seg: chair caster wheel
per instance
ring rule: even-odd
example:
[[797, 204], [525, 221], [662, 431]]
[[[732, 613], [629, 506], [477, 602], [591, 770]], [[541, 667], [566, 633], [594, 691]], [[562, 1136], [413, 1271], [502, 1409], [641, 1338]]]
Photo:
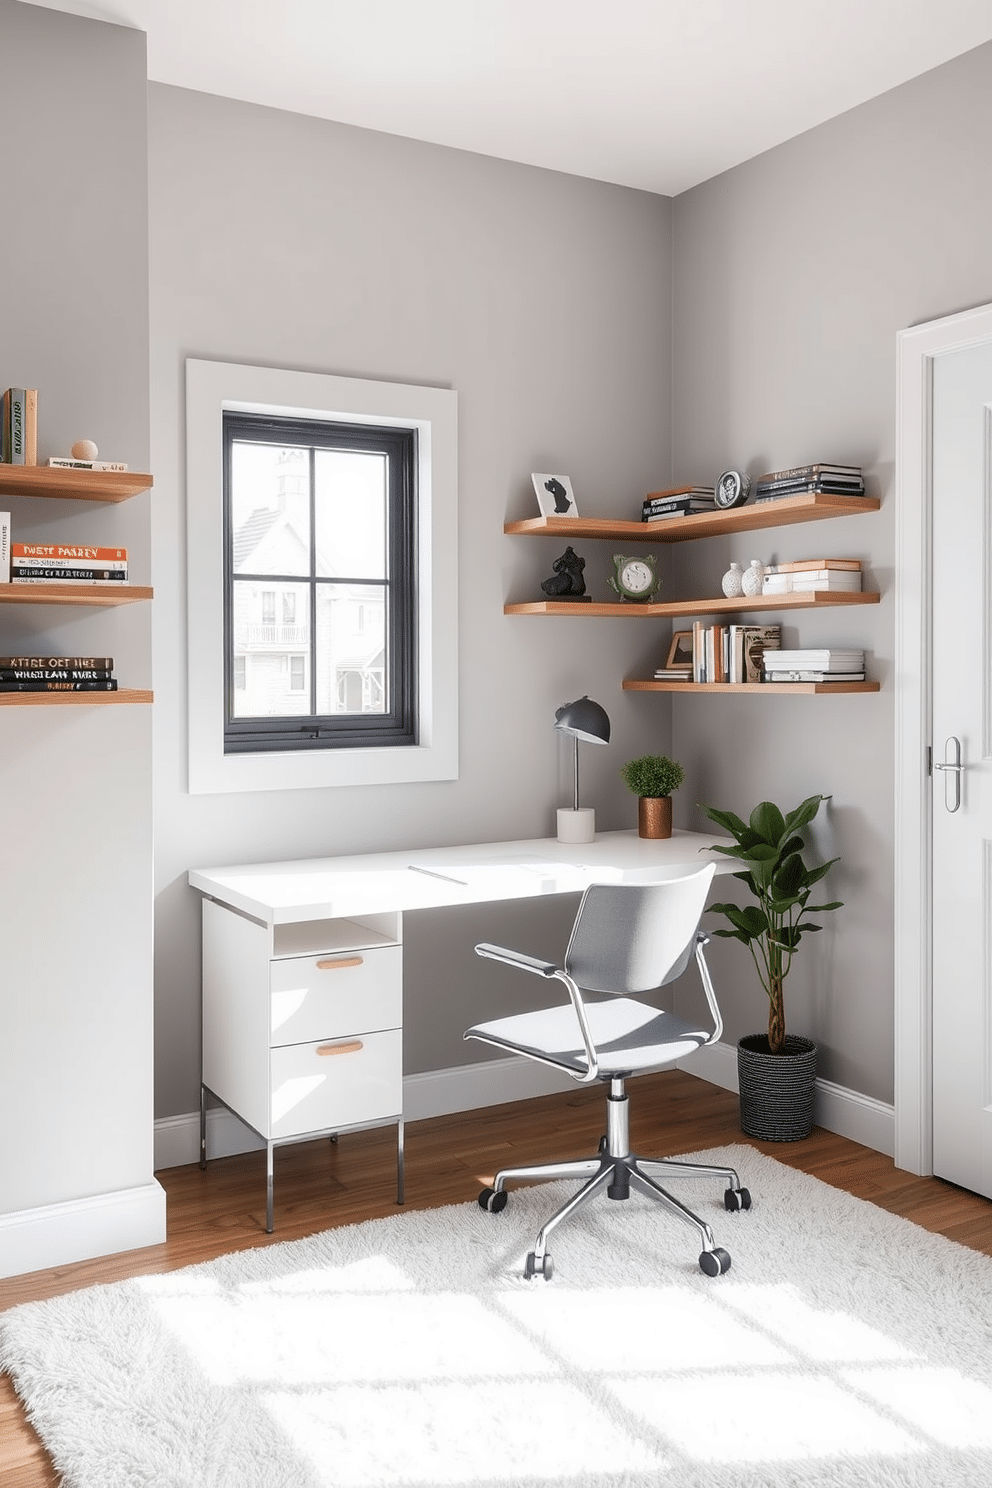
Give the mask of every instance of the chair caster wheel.
[[499, 1213], [506, 1207], [508, 1196], [505, 1190], [496, 1190], [491, 1187], [485, 1187], [478, 1196], [478, 1205], [489, 1213]]
[[700, 1269], [707, 1275], [713, 1277], [724, 1274], [731, 1268], [731, 1258], [727, 1251], [719, 1247], [711, 1251], [704, 1251], [699, 1258]]
[[724, 1194], [725, 1210], [732, 1212], [751, 1209], [752, 1200], [748, 1188], [743, 1187], [739, 1189], [728, 1188]]
[[531, 1280], [537, 1275], [542, 1275], [545, 1281], [550, 1281], [554, 1273], [554, 1268], [551, 1256], [546, 1253], [539, 1262], [535, 1256], [534, 1252], [529, 1252], [526, 1258], [524, 1273], [525, 1279]]

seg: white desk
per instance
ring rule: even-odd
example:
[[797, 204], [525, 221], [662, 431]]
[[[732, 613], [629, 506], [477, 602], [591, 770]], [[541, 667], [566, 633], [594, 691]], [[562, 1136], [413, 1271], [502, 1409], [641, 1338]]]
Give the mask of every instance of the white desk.
[[593, 882], [634, 882], [681, 875], [714, 861], [718, 872], [735, 872], [739, 864], [709, 849], [727, 838], [678, 831], [666, 840], [646, 840], [628, 831], [600, 833], [592, 844], [568, 845], [545, 839], [189, 870], [188, 882], [203, 895], [203, 1020], [201, 1098], [201, 1167], [206, 1163], [206, 1096], [213, 1095], [260, 1136], [267, 1150], [267, 1231], [272, 1232], [273, 1148], [283, 1143], [384, 1124], [397, 1125], [398, 1203], [403, 1199], [402, 1016], [402, 916], [406, 911], [577, 892]]

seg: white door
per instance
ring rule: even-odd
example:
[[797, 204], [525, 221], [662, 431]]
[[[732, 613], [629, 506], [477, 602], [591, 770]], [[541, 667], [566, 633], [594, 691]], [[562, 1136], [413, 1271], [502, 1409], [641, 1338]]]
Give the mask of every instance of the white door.
[[[933, 870], [933, 1165], [935, 1174], [992, 1198], [992, 768], [992, 378], [992, 342], [933, 358], [933, 741], [932, 818]], [[961, 770], [936, 768], [961, 763]]]

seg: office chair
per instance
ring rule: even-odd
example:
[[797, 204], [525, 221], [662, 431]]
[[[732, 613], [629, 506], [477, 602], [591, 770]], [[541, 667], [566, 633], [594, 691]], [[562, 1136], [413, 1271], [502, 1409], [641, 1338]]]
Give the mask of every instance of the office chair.
[[[698, 1265], [709, 1277], [725, 1273], [731, 1265], [729, 1253], [716, 1245], [710, 1226], [667, 1191], [658, 1179], [715, 1175], [727, 1181], [723, 1200], [728, 1211], [750, 1209], [752, 1199], [734, 1169], [639, 1157], [630, 1152], [627, 1077], [668, 1067], [721, 1037], [722, 1020], [703, 952], [708, 937], [698, 929], [714, 869], [711, 864], [696, 874], [663, 882], [590, 885], [583, 894], [562, 967], [485, 942], [474, 947], [478, 955], [565, 985], [569, 1000], [554, 1006], [474, 1025], [463, 1034], [566, 1071], [579, 1083], [609, 1082], [606, 1131], [596, 1157], [501, 1170], [479, 1196], [479, 1206], [495, 1214], [507, 1206], [506, 1181], [586, 1178], [584, 1185], [544, 1224], [526, 1261], [524, 1276], [551, 1279], [554, 1265], [546, 1247], [550, 1233], [604, 1187], [612, 1200], [627, 1200], [631, 1186], [697, 1229], [703, 1246]], [[694, 954], [714, 1027], [710, 1032], [631, 996], [664, 986], [680, 977]]]

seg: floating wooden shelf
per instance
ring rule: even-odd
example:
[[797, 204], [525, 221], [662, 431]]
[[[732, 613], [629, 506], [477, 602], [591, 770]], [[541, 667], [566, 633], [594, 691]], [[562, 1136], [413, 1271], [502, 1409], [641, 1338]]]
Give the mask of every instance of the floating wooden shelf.
[[504, 533], [511, 535], [593, 538], [656, 543], [670, 543], [743, 532], [880, 510], [878, 498], [845, 496], [823, 493], [810, 493], [724, 510], [717, 510], [681, 517], [672, 517], [651, 523], [595, 518], [536, 517], [504, 523]]
[[12, 495], [64, 499], [81, 499], [99, 502], [120, 502], [151, 488], [154, 477], [145, 473], [96, 471], [59, 467], [0, 464], [0, 496]]
[[709, 693], [763, 695], [856, 693], [879, 692], [880, 684], [876, 681], [769, 683], [736, 684], [726, 683], [697, 683], [666, 680], [644, 679], [629, 679], [622, 682], [622, 690], [645, 692]]
[[0, 603], [15, 604], [60, 604], [105, 607], [138, 602], [153, 599], [152, 587], [113, 582], [97, 583], [64, 582], [29, 584], [0, 583]]
[[783, 610], [816, 609], [835, 606], [877, 604], [881, 596], [874, 592], [820, 592], [766, 596], [748, 596], [734, 599], [714, 598], [658, 603], [614, 602], [590, 603], [547, 600], [504, 605], [504, 613], [516, 615], [560, 615], [594, 617], [669, 618], [710, 615], [751, 614]]
[[96, 706], [145, 704], [154, 702], [152, 690], [138, 689], [119, 689], [114, 692], [84, 691], [76, 692], [0, 692], [0, 706]]

